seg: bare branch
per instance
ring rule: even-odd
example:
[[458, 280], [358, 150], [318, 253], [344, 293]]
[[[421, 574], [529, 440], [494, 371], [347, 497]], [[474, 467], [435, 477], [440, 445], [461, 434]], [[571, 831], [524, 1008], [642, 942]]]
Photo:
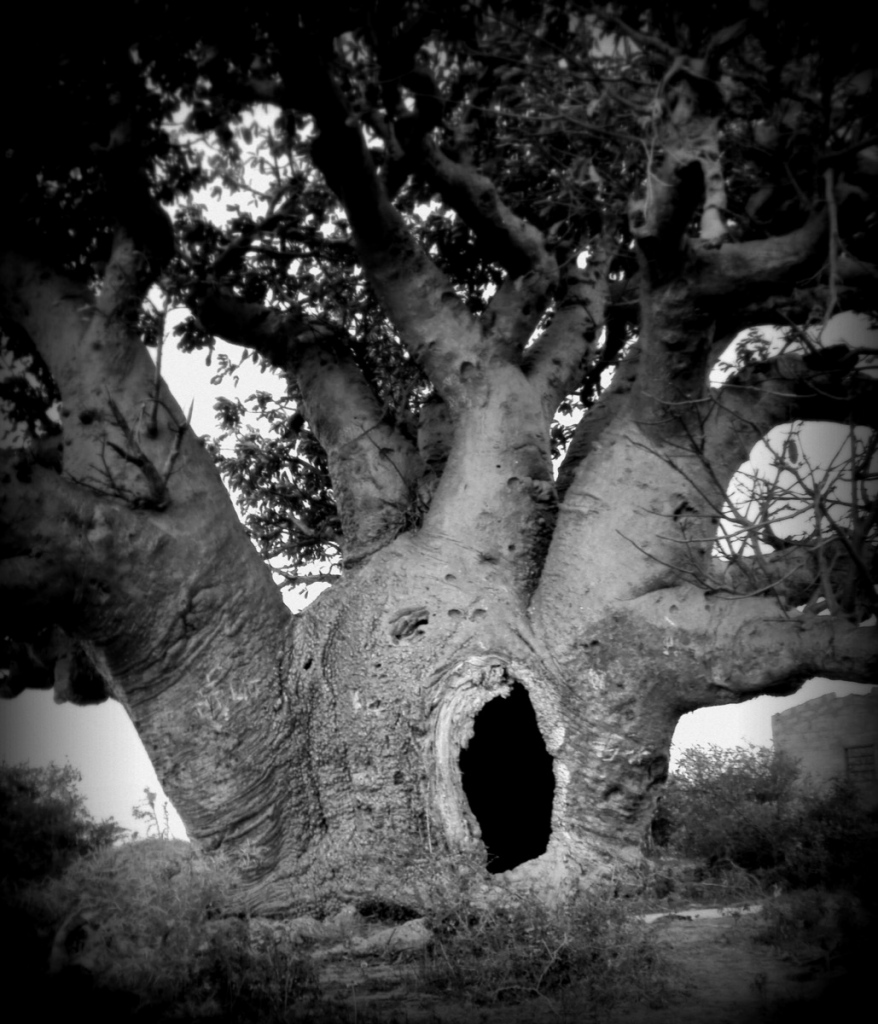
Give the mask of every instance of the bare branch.
[[112, 397], [108, 393], [107, 402], [115, 423], [121, 432], [125, 443], [123, 447], [109, 440], [106, 444], [125, 462], [138, 469], [147, 486], [147, 495], [142, 495], [128, 490], [125, 485], [117, 482], [104, 458], [104, 478], [108, 485], [104, 490], [107, 494], [120, 498], [135, 508], [166, 509], [171, 500], [168, 484], [176, 462], [180, 454], [183, 438], [189, 426], [188, 419], [178, 423], [174, 420], [174, 414], [157, 396], [154, 401], [155, 410], [160, 405], [166, 408], [175, 427], [174, 441], [165, 459], [162, 469], [158, 469], [142, 448], [137, 435]]
[[278, 569], [272, 570], [284, 579], [283, 586], [287, 587], [298, 586], [306, 586], [321, 583], [333, 584], [341, 578], [340, 574], [331, 572], [312, 574], [297, 574], [286, 570]]
[[775, 426], [798, 419], [851, 423], [878, 428], [878, 382], [869, 375], [855, 373], [856, 357], [846, 346], [838, 345], [803, 356], [784, 354], [764, 363], [753, 364], [740, 370], [714, 395], [715, 403], [705, 426], [705, 454], [721, 486], [726, 486], [737, 468], [746, 460], [753, 445]]
[[416, 242], [384, 190], [358, 124], [327, 69], [322, 66], [313, 70], [305, 103], [313, 113], [320, 133], [312, 148], [313, 160], [345, 207], [363, 267], [404, 343], [442, 395], [450, 401], [472, 389], [471, 367], [487, 352], [481, 327], [452, 288], [451, 283]]
[[330, 325], [304, 317], [299, 311], [281, 313], [239, 300], [229, 289], [203, 289], [194, 306], [205, 329], [234, 343], [257, 350], [274, 365], [295, 377], [302, 393], [307, 418], [328, 459], [334, 494], [342, 522], [345, 563], [349, 565], [380, 547], [411, 525], [418, 481], [424, 469], [414, 444], [388, 421], [384, 409], [352, 357], [342, 332]]
[[775, 599], [760, 597], [732, 599], [708, 595], [687, 584], [643, 596], [632, 603], [632, 610], [667, 633], [671, 646], [682, 648], [685, 658], [695, 657], [704, 681], [703, 699], [693, 702], [694, 706], [728, 702], [767, 692], [793, 692], [807, 679], [818, 676], [871, 684], [878, 675], [878, 626], [858, 626], [842, 618], [783, 612]]
[[727, 242], [717, 249], [703, 243], [693, 245], [692, 292], [695, 297], [715, 299], [734, 297], [737, 304], [744, 306], [785, 287], [790, 287], [821, 267], [824, 257], [823, 243], [827, 227], [827, 217], [825, 211], [812, 217], [800, 228], [781, 236], [773, 236], [764, 240], [732, 243]]
[[547, 412], [551, 415], [561, 400], [581, 385], [586, 369], [593, 358], [597, 341], [604, 324], [609, 296], [609, 269], [613, 251], [607, 239], [598, 241], [585, 269], [580, 271], [573, 267], [567, 275], [564, 294], [559, 300], [551, 323], [527, 353], [524, 365], [529, 376], [542, 391]]
[[[850, 577], [862, 574], [869, 583], [873, 574], [863, 561], [861, 556], [840, 540], [824, 540], [809, 544], [789, 544], [771, 553], [748, 556], [739, 554], [730, 562], [714, 559], [710, 577], [693, 580], [700, 586], [712, 584], [710, 589], [743, 596], [770, 592], [781, 601], [785, 609], [806, 606], [810, 609], [818, 607], [813, 598], [821, 598], [832, 615], [854, 610], [842, 606], [840, 599], [842, 592], [848, 590]], [[757, 532], [751, 528], [754, 540]]]
[[436, 188], [444, 202], [455, 211], [473, 232], [490, 260], [500, 265], [514, 278], [532, 274], [543, 280], [545, 289], [551, 288], [558, 276], [554, 259], [547, 252], [542, 234], [537, 228], [517, 215], [503, 202], [494, 183], [476, 169], [453, 160], [442, 152], [435, 140], [425, 139], [420, 148], [420, 164], [428, 181]]

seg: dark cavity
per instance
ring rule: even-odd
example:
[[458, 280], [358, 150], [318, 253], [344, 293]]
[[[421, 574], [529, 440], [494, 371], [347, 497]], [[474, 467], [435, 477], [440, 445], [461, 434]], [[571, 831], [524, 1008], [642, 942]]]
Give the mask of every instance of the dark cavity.
[[498, 697], [486, 704], [475, 718], [474, 733], [467, 748], [461, 751], [459, 760], [464, 791], [472, 811], [479, 823], [488, 855], [488, 871], [494, 873], [505, 871], [545, 853], [551, 833], [551, 817], [555, 786], [552, 762], [538, 727], [534, 710], [525, 688], [515, 682], [508, 697]]

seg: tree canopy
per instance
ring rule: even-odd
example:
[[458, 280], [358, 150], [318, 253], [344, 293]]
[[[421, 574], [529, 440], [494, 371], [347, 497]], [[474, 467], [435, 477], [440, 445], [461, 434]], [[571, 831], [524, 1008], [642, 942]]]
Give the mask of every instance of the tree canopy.
[[[195, 314], [177, 331], [185, 348], [210, 347], [214, 334], [249, 346], [282, 371], [298, 370], [271, 337], [283, 326], [320, 339], [343, 378], [352, 376], [394, 433], [411, 436], [427, 399], [447, 396], [419, 341], [408, 338], [407, 315], [369, 250], [397, 235], [461, 308], [505, 332], [510, 320], [531, 364], [554, 348], [567, 348], [547, 399], [563, 413], [591, 406], [602, 389], [602, 377], [638, 335], [638, 285], [647, 269], [654, 283], [684, 271], [694, 279], [713, 320], [711, 345], [691, 362], [699, 377], [735, 335], [759, 325], [782, 325], [799, 353], [819, 347], [819, 328], [839, 309], [873, 313], [876, 153], [872, 56], [848, 18], [809, 17], [787, 4], [680, 5], [550, 3], [332, 3], [318, 13], [290, 12], [285, 5], [243, 6], [218, 22], [198, 3], [179, 11], [134, 2], [100, 40], [76, 16], [32, 31], [33, 52], [15, 45], [4, 64], [9, 96], [27, 65], [37, 69], [25, 96], [9, 109], [4, 170], [8, 236], [50, 256], [57, 268], [94, 281], [106, 264], [120, 219], [148, 257], [138, 291], [158, 279], [169, 302], [188, 304]], [[221, 466], [252, 510], [251, 525], [265, 556], [285, 554], [295, 576], [316, 560], [353, 554], [376, 524], [345, 524], [344, 502], [302, 401], [302, 382], [290, 382], [290, 402], [262, 410], [270, 435], [245, 437]], [[758, 426], [762, 430], [783, 418], [851, 419], [872, 425], [871, 391], [851, 386], [856, 363], [839, 353], [829, 393], [788, 404]], [[36, 368], [37, 394], [15, 374], [4, 393], [42, 434], [52, 385]], [[395, 493], [380, 501], [380, 528], [404, 529], [425, 503]], [[160, 310], [146, 307], [136, 313], [147, 344], [162, 333]], [[205, 217], [205, 191], [232, 201], [222, 227]], [[753, 279], [755, 242], [778, 238], [770, 267]], [[553, 454], [565, 449], [573, 428], [554, 420]], [[231, 401], [220, 410], [222, 427], [237, 428], [241, 408]], [[582, 451], [577, 445], [560, 475], [562, 489]], [[173, 205], [173, 232], [157, 201]], [[394, 491], [413, 490], [403, 472]]]
[[[438, 819], [453, 843], [479, 834], [460, 794], [460, 755], [484, 701], [523, 685], [555, 767], [550, 850], [565, 858], [583, 836], [635, 835], [667, 773], [667, 747], [678, 715], [700, 706], [793, 689], [815, 673], [867, 682], [875, 673], [875, 355], [848, 338], [827, 345], [827, 327], [838, 312], [875, 317], [878, 141], [875, 63], [855, 6], [811, 13], [783, 0], [693, 4], [368, 0], [297, 6], [241, 3], [231, 10], [130, 1], [67, 14], [6, 39], [1, 73], [6, 97], [0, 314], [9, 360], [1, 397], [30, 441], [5, 458], [3, 590], [16, 604], [8, 625], [6, 690], [53, 684], [70, 699], [122, 698], [167, 778], [190, 832], [217, 844], [261, 836], [265, 879], [285, 857], [312, 857], [288, 821], [337, 837], [326, 808], [362, 786], [372, 830], [393, 784], [407, 794], [411, 822]], [[285, 399], [253, 398], [267, 430], [249, 431], [237, 400], [219, 404], [225, 443], [202, 450], [159, 374], [169, 308], [188, 308], [173, 342], [209, 353], [218, 337], [242, 347], [286, 378]], [[766, 456], [771, 470], [744, 501], [727, 503], [729, 482], [772, 428], [809, 420], [847, 428], [846, 454], [827, 469], [816, 468], [795, 430]], [[336, 580], [329, 594], [293, 623], [224, 500], [213, 459], [243, 502], [259, 553], [278, 562], [287, 581]], [[402, 707], [393, 727], [346, 719], [348, 691], [354, 715]], [[402, 760], [393, 770], [374, 752], [385, 728]], [[326, 766], [358, 763], [343, 786]]]

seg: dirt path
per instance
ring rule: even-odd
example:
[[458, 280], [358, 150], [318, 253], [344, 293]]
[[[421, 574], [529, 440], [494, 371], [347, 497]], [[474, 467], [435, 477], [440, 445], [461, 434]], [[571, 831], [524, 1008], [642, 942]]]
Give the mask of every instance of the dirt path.
[[785, 1003], [814, 1004], [826, 987], [829, 977], [823, 964], [800, 963], [781, 957], [754, 939], [761, 925], [758, 917], [723, 917], [712, 919], [688, 919], [682, 915], [663, 918], [652, 925], [678, 974], [674, 981], [673, 1001], [665, 1008], [632, 1007], [613, 1019], [626, 1024], [739, 1024], [771, 1020]]

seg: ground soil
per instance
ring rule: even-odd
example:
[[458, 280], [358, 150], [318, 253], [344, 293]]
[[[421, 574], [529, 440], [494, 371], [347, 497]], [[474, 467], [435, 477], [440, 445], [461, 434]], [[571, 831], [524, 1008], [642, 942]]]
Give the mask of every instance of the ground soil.
[[[636, 931], [619, 948], [632, 959], [615, 961], [625, 967], [550, 990], [535, 982], [540, 993], [520, 988], [546, 976], [541, 965], [558, 964], [557, 951], [535, 943], [533, 927], [507, 933], [512, 945], [500, 947], [502, 955], [537, 956], [536, 960], [507, 959], [499, 976], [483, 958], [443, 971], [461, 950], [485, 947], [444, 944], [424, 918], [395, 921], [364, 915], [352, 904], [321, 921], [306, 916], [292, 920], [250, 919], [249, 930], [255, 952], [262, 950], [272, 980], [286, 984], [282, 1014], [270, 1018], [321, 1024], [676, 1024], [806, 1024], [810, 1021], [859, 1020], [873, 1000], [870, 986], [876, 929], [865, 907], [873, 904], [851, 894], [811, 890], [765, 896], [762, 890], [738, 886], [735, 897], [764, 900], [764, 908], [740, 902], [717, 909], [717, 887], [728, 893], [733, 886], [688, 878], [692, 865], [677, 864], [674, 878], [664, 867], [658, 873], [671, 890], [662, 895], [643, 896], [643, 886], [617, 891], [614, 898], [624, 902], [625, 916], [656, 941], [640, 943]], [[100, 925], [88, 917], [82, 927], [78, 911], [54, 935], [47, 993], [64, 1010], [72, 1003], [61, 983], [101, 978], [99, 966], [109, 953]], [[221, 1006], [210, 1000], [193, 1019], [202, 1024], [235, 1024], [235, 1014], [223, 1016]], [[152, 854], [162, 864], [192, 855], [188, 848], [161, 843]], [[146, 849], [125, 853], [119, 855], [140, 870]], [[504, 978], [501, 989], [478, 991], [481, 978]], [[628, 1000], [610, 1005], [606, 996], [610, 986]], [[118, 1022], [128, 1018], [115, 1013], [88, 1019]], [[447, 987], [462, 976], [470, 986], [464, 991]], [[221, 938], [230, 922], [219, 918], [213, 924]], [[26, 934], [25, 921], [7, 929], [10, 934]], [[38, 955], [19, 944], [25, 963]], [[572, 960], [580, 979], [583, 960]], [[131, 1017], [145, 1023], [162, 1018]], [[137, 949], [124, 947], [136, 961]], [[594, 991], [603, 993], [596, 1005]]]
[[545, 1024], [549, 1022], [616, 1024], [779, 1024], [824, 1021], [837, 1016], [842, 1004], [856, 1007], [857, 994], [831, 949], [814, 943], [781, 950], [764, 943], [765, 921], [759, 914], [742, 914], [730, 907], [721, 917], [701, 917], [683, 910], [660, 917], [648, 924], [671, 964], [668, 990], [655, 1006], [628, 1003], [611, 1010], [589, 1006], [574, 986], [558, 996], [501, 1004], [473, 1000], [457, 1001], [424, 992], [417, 957], [394, 964], [359, 958], [325, 960], [319, 969], [322, 997], [343, 1006], [363, 1021], [393, 1024]]
[[676, 972], [667, 1007], [628, 1007], [611, 1020], [633, 1024], [735, 1024], [776, 1020], [794, 1005], [799, 1009], [820, 1004], [834, 980], [833, 961], [820, 949], [804, 949], [796, 953], [771, 948], [758, 939], [764, 924], [758, 916], [727, 916], [711, 919], [688, 918], [684, 915], [661, 918], [652, 925], [668, 954]]

